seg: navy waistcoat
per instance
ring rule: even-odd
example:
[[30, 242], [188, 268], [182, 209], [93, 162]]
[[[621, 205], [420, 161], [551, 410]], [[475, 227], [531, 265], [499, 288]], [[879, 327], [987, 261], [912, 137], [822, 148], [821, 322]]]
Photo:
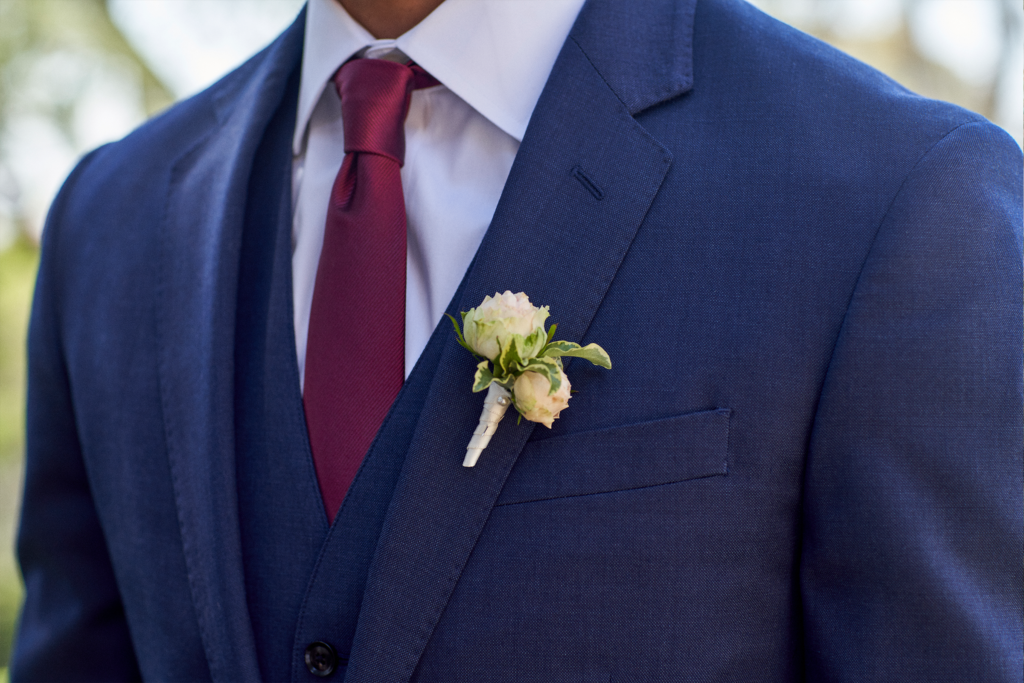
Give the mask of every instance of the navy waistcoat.
[[[247, 197], [239, 273], [235, 347], [235, 420], [239, 509], [247, 599], [263, 680], [303, 680], [309, 677], [303, 654], [310, 641], [328, 641], [337, 651], [342, 675], [354, 636], [370, 563], [419, 413], [418, 409], [394, 407], [386, 421], [397, 422], [396, 434], [373, 445], [333, 525], [329, 528], [319, 493], [305, 423], [294, 342], [291, 273], [290, 143], [294, 126], [299, 72], [296, 68], [256, 153]], [[435, 333], [402, 391], [418, 397], [405, 406], [421, 406], [441, 350], [444, 328]]]

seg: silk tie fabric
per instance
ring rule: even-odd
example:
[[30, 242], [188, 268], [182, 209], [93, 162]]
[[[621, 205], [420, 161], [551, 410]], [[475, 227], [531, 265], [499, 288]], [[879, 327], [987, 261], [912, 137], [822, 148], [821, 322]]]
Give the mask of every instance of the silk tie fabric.
[[316, 275], [309, 328], [303, 400], [317, 477], [327, 516], [332, 523], [363, 459], [404, 381], [405, 296], [406, 286], [406, 218], [400, 171], [405, 155], [404, 123], [413, 89], [438, 83], [419, 67], [380, 59], [355, 59], [341, 66], [333, 80], [341, 100], [345, 156], [330, 195], [323, 246]]

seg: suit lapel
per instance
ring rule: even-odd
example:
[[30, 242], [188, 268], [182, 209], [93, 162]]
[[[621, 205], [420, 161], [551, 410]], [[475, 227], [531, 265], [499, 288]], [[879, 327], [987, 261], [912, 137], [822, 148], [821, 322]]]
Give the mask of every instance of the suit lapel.
[[207, 94], [213, 101], [210, 133], [177, 160], [172, 169], [162, 234], [158, 310], [161, 395], [169, 460], [190, 585], [205, 651], [213, 680], [259, 680], [253, 634], [247, 610], [239, 528], [235, 462], [233, 356], [238, 267], [246, 194], [253, 157], [267, 125], [280, 103], [289, 77], [301, 58], [303, 14], [273, 45]]
[[[689, 49], [692, 14], [669, 1], [638, 4], [602, 0], [585, 6], [558, 59], [533, 116], [490, 227], [467, 277], [458, 310], [468, 310], [494, 291], [525, 291], [537, 305], [549, 305], [561, 339], [581, 342], [670, 165], [672, 155], [634, 120], [632, 114], [685, 91], [690, 86]], [[475, 362], [449, 335], [420, 417], [383, 528], [368, 579], [346, 681], [409, 681], [515, 461], [534, 427], [507, 417], [474, 469], [461, 467], [466, 444], [479, 416], [483, 397], [470, 391]]]

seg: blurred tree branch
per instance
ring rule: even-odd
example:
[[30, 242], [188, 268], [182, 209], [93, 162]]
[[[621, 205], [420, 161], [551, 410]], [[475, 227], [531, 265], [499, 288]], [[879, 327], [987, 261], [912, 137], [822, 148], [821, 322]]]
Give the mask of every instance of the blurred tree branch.
[[90, 140], [82, 140], [74, 125], [74, 114], [86, 84], [74, 81], [74, 74], [66, 74], [67, 83], [50, 84], [50, 91], [63, 87], [68, 91], [42, 101], [31, 94], [48, 86], [40, 81], [40, 74], [53, 75], [42, 66], [46, 59], [59, 54], [66, 63], [84, 65], [108, 65], [115, 70], [128, 65], [138, 83], [141, 100], [138, 104], [147, 117], [170, 105], [175, 98], [136, 53], [111, 21], [104, 0], [1, 0], [0, 5], [0, 251], [18, 232], [34, 239], [38, 236], [41, 208], [25, 206], [33, 189], [11, 154], [10, 145], [25, 134], [11, 130], [13, 119], [29, 115], [48, 120], [62, 135], [67, 147], [76, 157], [94, 143]]

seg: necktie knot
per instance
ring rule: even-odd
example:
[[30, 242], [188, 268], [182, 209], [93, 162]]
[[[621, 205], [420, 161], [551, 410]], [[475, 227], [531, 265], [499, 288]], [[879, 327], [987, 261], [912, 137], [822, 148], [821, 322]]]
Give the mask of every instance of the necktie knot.
[[404, 163], [405, 140], [404, 123], [409, 107], [410, 96], [413, 89], [438, 84], [418, 66], [402, 64], [382, 59], [354, 59], [343, 65], [334, 76], [334, 82], [341, 101], [345, 153], [356, 152], [375, 154], [391, 158], [400, 165]]

